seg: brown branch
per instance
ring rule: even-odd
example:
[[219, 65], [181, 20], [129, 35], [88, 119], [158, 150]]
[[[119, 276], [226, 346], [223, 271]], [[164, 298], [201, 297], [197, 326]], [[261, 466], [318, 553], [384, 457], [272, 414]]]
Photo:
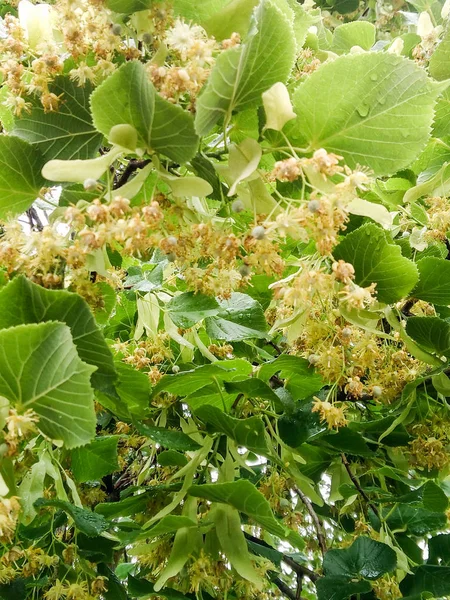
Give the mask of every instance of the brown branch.
[[35, 208], [32, 205], [26, 212], [26, 213], [28, 217], [31, 229], [35, 229], [40, 232], [44, 229], [44, 227], [40, 218]]
[[341, 454], [341, 458], [347, 472], [352, 482], [357, 490], [367, 503], [368, 505], [374, 511], [375, 515], [379, 517], [379, 512], [376, 506], [372, 504], [371, 500], [366, 493], [362, 488], [358, 480], [351, 470], [350, 465], [345, 455], [346, 454]]
[[[304, 566], [299, 564], [295, 560], [288, 556], [280, 552], [282, 556], [281, 560], [294, 571], [297, 575], [302, 576], [306, 576], [313, 582], [317, 581], [319, 577], [315, 572]], [[279, 552], [267, 543], [260, 539], [246, 532], [244, 532], [245, 537], [249, 540], [255, 543], [270, 549]]]
[[286, 584], [279, 578], [275, 576], [273, 578], [272, 576], [272, 581], [285, 596], [290, 600], [306, 600], [306, 599], [299, 596]]
[[130, 178], [135, 171], [144, 167], [152, 161], [149, 159], [141, 160], [135, 159], [131, 159], [121, 175], [117, 179], [114, 183], [114, 189], [118, 188], [125, 184]]
[[323, 524], [319, 518], [312, 505], [308, 497], [298, 488], [294, 488], [295, 493], [300, 497], [306, 508], [308, 512], [311, 517], [313, 524], [316, 530], [320, 549], [323, 556], [327, 550], [326, 538], [324, 533]]
[[297, 584], [295, 600], [301, 600], [301, 595], [303, 588], [303, 579], [302, 575], [298, 574], [297, 575]]

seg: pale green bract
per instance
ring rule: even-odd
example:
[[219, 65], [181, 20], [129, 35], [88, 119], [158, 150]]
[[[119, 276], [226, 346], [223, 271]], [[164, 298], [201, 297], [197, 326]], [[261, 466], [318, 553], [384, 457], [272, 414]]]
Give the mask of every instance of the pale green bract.
[[196, 132], [201, 136], [205, 136], [222, 117], [227, 124], [233, 111], [240, 111], [262, 104], [262, 93], [278, 81], [285, 82], [293, 65], [295, 50], [295, 43], [291, 24], [281, 10], [269, 0], [262, 0], [255, 10], [246, 42], [239, 47], [230, 49], [219, 56], [208, 81], [198, 100], [195, 122]]
[[0, 331], [0, 395], [4, 396], [20, 410], [31, 409], [35, 411], [39, 418], [38, 426], [41, 432], [53, 440], [61, 440], [68, 449], [86, 444], [94, 437], [96, 420], [93, 399], [94, 395], [90, 383], [90, 376], [95, 371], [94, 367], [83, 362], [79, 357], [69, 329], [66, 325], [56, 322], [22, 325]]
[[424, 147], [430, 134], [435, 101], [441, 87], [427, 78], [425, 71], [407, 59], [391, 54], [370, 52], [343, 56], [322, 66], [300, 85], [293, 97], [294, 109], [298, 116], [297, 120], [287, 127], [293, 140], [300, 145], [307, 145], [312, 150], [323, 148], [344, 157], [346, 164], [352, 168], [362, 165], [368, 166], [377, 175], [387, 175], [408, 166]]

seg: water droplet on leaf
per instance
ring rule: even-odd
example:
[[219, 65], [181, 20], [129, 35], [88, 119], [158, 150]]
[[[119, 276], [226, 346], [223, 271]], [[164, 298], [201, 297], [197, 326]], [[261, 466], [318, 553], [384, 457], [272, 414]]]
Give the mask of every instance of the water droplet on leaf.
[[358, 113], [361, 117], [365, 117], [368, 115], [369, 111], [369, 107], [368, 105], [363, 103], [364, 104], [358, 105], [356, 109]]

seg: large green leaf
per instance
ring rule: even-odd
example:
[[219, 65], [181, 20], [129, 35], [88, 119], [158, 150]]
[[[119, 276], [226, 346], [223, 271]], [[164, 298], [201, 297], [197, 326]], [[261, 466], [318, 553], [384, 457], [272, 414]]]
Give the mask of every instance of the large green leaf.
[[230, 0], [203, 0], [198, 3], [194, 3], [190, 0], [173, 0], [172, 4], [175, 14], [185, 18], [186, 20], [201, 24], [201, 25], [225, 6]]
[[89, 445], [74, 449], [71, 453], [71, 468], [76, 480], [82, 482], [98, 480], [107, 475], [119, 469], [118, 461], [117, 448], [119, 436], [105, 436], [94, 439]]
[[281, 355], [275, 359], [262, 364], [258, 372], [258, 378], [263, 379], [268, 381], [272, 376], [279, 372], [281, 378], [286, 380], [285, 386], [291, 393], [295, 399], [303, 399], [308, 397], [322, 388], [325, 383], [320, 374], [316, 373], [311, 365], [307, 360], [297, 356], [289, 355]]
[[434, 304], [445, 305], [450, 304], [450, 262], [444, 259], [433, 257], [427, 257], [418, 261], [417, 265], [419, 272], [419, 281], [412, 293], [415, 297]]
[[236, 419], [226, 414], [218, 408], [213, 406], [203, 405], [195, 411], [195, 415], [204, 422], [209, 425], [212, 431], [223, 433], [238, 444], [261, 455], [270, 455], [266, 440], [264, 423], [259, 417], [255, 416], [244, 419]]
[[375, 541], [370, 538], [361, 536], [357, 538], [353, 544], [347, 549], [338, 550], [338, 549], [329, 550], [324, 556], [323, 567], [324, 571], [327, 576], [342, 576], [350, 578], [357, 577], [373, 580], [378, 578], [382, 575], [395, 569], [397, 561], [396, 554], [388, 545]]
[[437, 317], [410, 317], [407, 322], [406, 331], [409, 336], [416, 341], [419, 345], [428, 350], [438, 353], [439, 355], [450, 356], [450, 324], [446, 321]]
[[202, 136], [207, 134], [222, 117], [228, 122], [234, 110], [242, 110], [262, 104], [262, 93], [279, 81], [285, 82], [293, 65], [295, 50], [295, 44], [292, 26], [282, 11], [269, 0], [262, 0], [254, 12], [249, 34], [245, 43], [239, 47], [230, 49], [219, 55], [210, 77], [197, 102], [195, 125], [197, 133]]
[[106, 6], [110, 9], [114, 11], [119, 13], [130, 14], [137, 11], [142, 11], [146, 9], [151, 7], [152, 0], [106, 0]]
[[235, 360], [222, 361], [211, 364], [203, 365], [191, 370], [172, 375], [165, 375], [152, 390], [152, 395], [154, 396], [162, 391], [168, 391], [173, 394], [177, 395], [186, 396], [196, 391], [217, 381], [230, 381], [240, 376], [250, 374], [252, 369], [250, 363], [240, 359]]
[[359, 594], [370, 592], [372, 588], [368, 581], [350, 581], [347, 577], [339, 576], [326, 576], [319, 579], [316, 584], [318, 596], [317, 597], [318, 600], [345, 600], [348, 598], [355, 597], [357, 598]]
[[36, 323], [46, 321], [58, 321], [66, 323], [70, 328], [73, 340], [77, 348], [80, 357], [84, 362], [96, 366], [97, 370], [93, 378], [94, 384], [99, 376], [114, 377], [115, 373], [113, 358], [110, 350], [90, 311], [86, 302], [80, 295], [63, 290], [48, 290], [33, 283], [22, 275], [14, 279], [0, 291], [0, 329], [27, 323]]
[[220, 483], [190, 486], [188, 493], [192, 496], [204, 498], [212, 502], [220, 502], [229, 504], [233, 506], [239, 511], [248, 515], [257, 523], [262, 526], [270, 533], [282, 539], [286, 539], [299, 548], [303, 547], [304, 543], [301, 537], [294, 532], [286, 528], [275, 519], [269, 504], [265, 498], [249, 480], [242, 480], [226, 483]]
[[196, 294], [192, 292], [186, 292], [174, 297], [167, 305], [167, 309], [170, 313], [170, 317], [177, 327], [188, 328], [207, 317], [217, 314], [219, 310], [219, 305], [215, 299], [209, 296], [202, 294]]
[[0, 330], [0, 395], [5, 397], [20, 410], [33, 409], [39, 417], [39, 427], [42, 432], [53, 440], [62, 440], [67, 448], [73, 448], [87, 443], [94, 437], [96, 422], [93, 399], [93, 391], [90, 385], [90, 376], [95, 369], [80, 360], [69, 329], [66, 325], [56, 322], [22, 325]]
[[347, 235], [344, 239], [335, 249], [333, 253], [336, 260], [341, 259], [352, 264], [355, 269], [355, 280], [357, 284], [364, 287], [376, 282], [376, 291], [378, 300], [385, 303], [393, 303], [408, 295], [418, 280], [418, 270], [413, 262], [402, 256], [400, 247], [394, 244], [386, 232], [374, 224], [366, 224]]
[[450, 566], [421, 565], [411, 574], [407, 575], [400, 585], [400, 589], [404, 597], [416, 595], [417, 598], [423, 592], [427, 592], [431, 593], [433, 597], [437, 598], [446, 597], [450, 594]]
[[64, 511], [71, 516], [77, 528], [88, 537], [96, 537], [109, 527], [109, 523], [104, 517], [89, 510], [78, 507], [73, 505], [68, 502], [57, 499], [48, 499], [42, 498], [37, 500], [34, 504], [36, 508], [47, 507], [54, 507]]
[[206, 330], [210, 338], [229, 341], [239, 341], [251, 338], [266, 338], [267, 325], [261, 305], [255, 300], [246, 294], [238, 293], [232, 293], [229, 299], [220, 300], [220, 310], [216, 316], [205, 319]]
[[447, 79], [450, 77], [450, 27], [447, 27], [441, 42], [438, 45], [434, 51], [429, 63], [429, 67], [430, 75], [439, 81]]
[[168, 600], [190, 600], [187, 596], [176, 590], [169, 588], [164, 588], [156, 592], [154, 589], [154, 584], [145, 579], [139, 579], [129, 575], [128, 578], [128, 590], [134, 599], [143, 597], [147, 598], [156, 596], [164, 598]]
[[95, 90], [91, 97], [91, 107], [94, 124], [101, 133], [108, 136], [113, 126], [124, 124], [131, 125], [138, 132], [138, 146], [159, 152], [177, 162], [186, 162], [195, 155], [198, 139], [195, 133], [192, 116], [177, 105], [172, 104], [158, 95], [142, 63], [134, 60], [123, 65]]
[[406, 504], [398, 504], [393, 511], [388, 507], [384, 511], [387, 524], [391, 530], [406, 530], [409, 534], [419, 536], [432, 532], [441, 530], [446, 527], [447, 521], [445, 513], [441, 512], [435, 512], [419, 507]]
[[376, 174], [381, 175], [392, 173], [410, 164], [424, 147], [428, 139], [433, 118], [433, 109], [438, 90], [427, 77], [425, 72], [412, 62], [394, 54], [370, 52], [343, 56], [322, 66], [302, 83], [294, 95], [294, 109], [299, 118], [291, 127], [291, 136], [302, 144], [309, 144], [312, 149], [324, 148], [343, 156], [347, 164], [352, 168], [360, 164], [369, 166]]
[[45, 161], [39, 149], [17, 137], [0, 135], [0, 219], [10, 214], [15, 215], [23, 212], [30, 207], [39, 194], [40, 190], [45, 185], [45, 180], [40, 173]]
[[[231, 37], [233, 32], [239, 33], [242, 37], [247, 34], [250, 20], [253, 10], [260, 0], [232, 0], [227, 2], [223, 8], [214, 12], [209, 18], [204, 21], [204, 26], [209, 35], [214, 36], [216, 39], [221, 40]], [[223, 4], [223, 0], [218, 1]]]
[[367, 21], [354, 21], [339, 26], [335, 29], [331, 49], [334, 53], [341, 54], [348, 53], [353, 46], [358, 46], [369, 51], [375, 42], [376, 36], [376, 30], [375, 26]]
[[39, 99], [33, 99], [32, 108], [29, 114], [25, 113], [16, 121], [13, 133], [38, 147], [46, 161], [53, 159], [88, 159], [95, 156], [102, 141], [102, 135], [97, 132], [93, 125], [89, 107], [89, 97], [93, 87], [88, 83], [82, 87], [78, 86], [67, 77], [60, 76], [50, 85], [50, 91], [58, 96], [62, 95], [62, 101], [58, 111], [45, 112]]
[[171, 430], [161, 427], [150, 426], [143, 423], [138, 423], [136, 426], [139, 432], [143, 435], [150, 438], [163, 447], [176, 450], [191, 451], [199, 449], [200, 445], [187, 435], [180, 431]]

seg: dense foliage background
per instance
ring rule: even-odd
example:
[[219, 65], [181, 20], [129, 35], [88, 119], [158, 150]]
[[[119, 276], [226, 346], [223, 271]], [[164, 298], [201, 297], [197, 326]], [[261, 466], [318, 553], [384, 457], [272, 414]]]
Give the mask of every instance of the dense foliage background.
[[352, 600], [445, 598], [450, 596], [450, 404], [450, 90], [450, 3], [437, 0], [369, 0], [305, 0], [57, 0], [51, 3], [0, 2], [0, 125], [0, 598], [7, 600], [245, 599]]

